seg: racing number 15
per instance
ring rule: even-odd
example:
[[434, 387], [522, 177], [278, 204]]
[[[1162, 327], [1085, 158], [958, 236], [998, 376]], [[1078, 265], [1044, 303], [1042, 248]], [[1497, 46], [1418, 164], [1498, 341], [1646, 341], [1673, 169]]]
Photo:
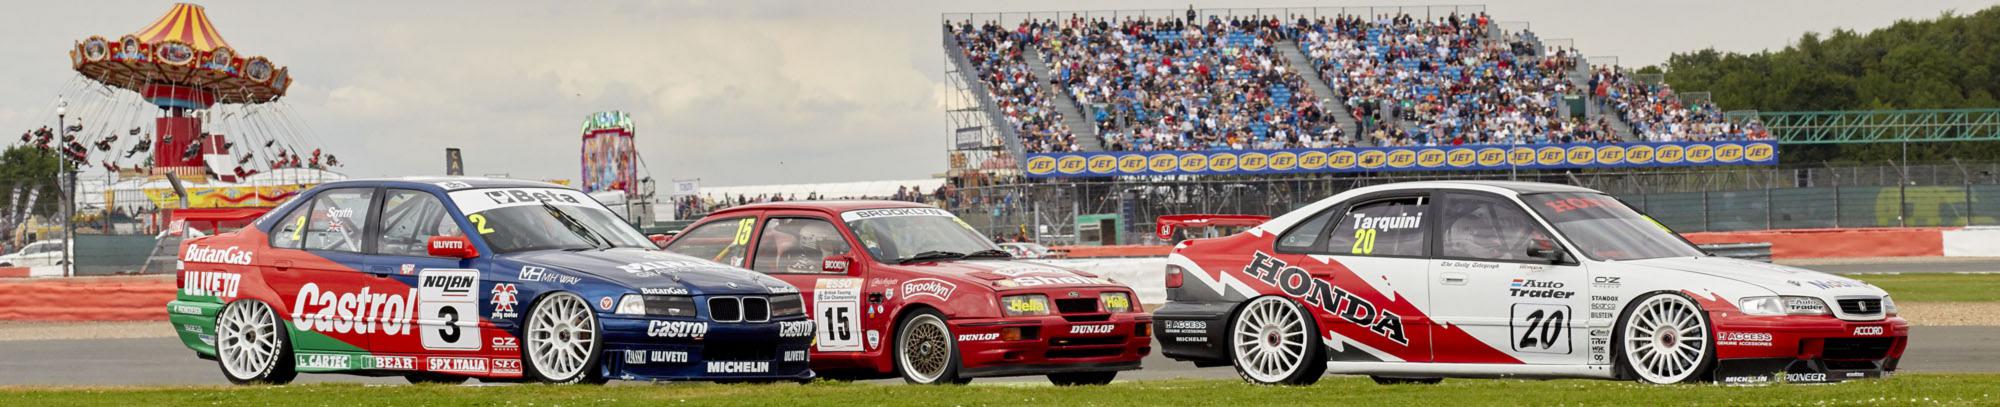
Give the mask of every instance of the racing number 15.
[[830, 322], [828, 329], [828, 334], [832, 341], [844, 342], [853, 340], [853, 333], [851, 329], [851, 308], [841, 307], [831, 307], [824, 310], [823, 315], [824, 319]]

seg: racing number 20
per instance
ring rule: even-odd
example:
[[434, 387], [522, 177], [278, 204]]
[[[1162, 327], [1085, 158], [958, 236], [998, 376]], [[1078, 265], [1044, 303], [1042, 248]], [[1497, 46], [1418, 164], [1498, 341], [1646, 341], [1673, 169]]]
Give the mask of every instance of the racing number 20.
[[1356, 229], [1354, 236], [1356, 240], [1351, 249], [1352, 254], [1368, 255], [1372, 254], [1376, 239], [1377, 230], [1373, 228]]
[[1569, 329], [1570, 308], [1564, 305], [1542, 304], [1515, 304], [1512, 309], [1513, 347], [1516, 351], [1542, 353], [1571, 354], [1570, 340], [1565, 337], [1565, 331]]

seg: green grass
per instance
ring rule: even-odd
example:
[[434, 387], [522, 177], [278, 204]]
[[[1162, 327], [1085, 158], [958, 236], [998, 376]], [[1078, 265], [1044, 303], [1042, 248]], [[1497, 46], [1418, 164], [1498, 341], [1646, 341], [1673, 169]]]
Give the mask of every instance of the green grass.
[[1910, 274], [1884, 274], [1854, 275], [1850, 276], [1877, 286], [1887, 291], [1898, 302], [1920, 302], [1965, 301], [1975, 302], [2000, 301], [2000, 274], [1915, 273]]
[[753, 405], [795, 406], [800, 405], [866, 406], [884, 405], [1041, 406], [1105, 405], [1122, 406], [1195, 405], [1207, 406], [1316, 405], [1579, 405], [1688, 405], [1917, 404], [2000, 405], [2000, 374], [1908, 374], [1882, 380], [1868, 380], [1828, 385], [1775, 385], [1748, 387], [1709, 385], [1653, 386], [1622, 382], [1576, 380], [1538, 381], [1453, 379], [1436, 386], [1381, 386], [1359, 377], [1329, 377], [1310, 387], [1269, 387], [1248, 385], [1236, 380], [1182, 380], [1123, 382], [1107, 386], [1059, 388], [1042, 385], [979, 385], [942, 387], [821, 382], [809, 385], [726, 385], [704, 384], [623, 385], [601, 387], [527, 385], [484, 387], [432, 386], [367, 386], [348, 384], [325, 384], [265, 387], [48, 388], [0, 388], [0, 406], [109, 405], [133, 406], [213, 404], [230, 405]]

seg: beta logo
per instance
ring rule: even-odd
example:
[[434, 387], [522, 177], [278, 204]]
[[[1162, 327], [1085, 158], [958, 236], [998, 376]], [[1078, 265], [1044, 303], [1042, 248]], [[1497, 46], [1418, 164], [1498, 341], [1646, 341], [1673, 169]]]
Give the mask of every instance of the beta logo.
[[704, 336], [709, 327], [708, 323], [700, 322], [678, 321], [664, 321], [649, 321], [648, 336], [652, 337], [673, 338], [689, 338], [698, 339]]
[[1531, 279], [1517, 279], [1512, 280], [1509, 290], [1510, 296], [1515, 297], [1562, 299], [1570, 298], [1576, 294], [1574, 291], [1564, 290], [1565, 283], [1554, 281], [1542, 281]]
[[1097, 325], [1072, 325], [1069, 333], [1074, 334], [1110, 334], [1113, 330], [1115, 325], [1105, 324]]
[[186, 262], [209, 263], [218, 263], [238, 265], [251, 265], [253, 258], [253, 253], [242, 250], [235, 246], [219, 249], [212, 247], [204, 247], [198, 244], [190, 244], [184, 252], [182, 260]]

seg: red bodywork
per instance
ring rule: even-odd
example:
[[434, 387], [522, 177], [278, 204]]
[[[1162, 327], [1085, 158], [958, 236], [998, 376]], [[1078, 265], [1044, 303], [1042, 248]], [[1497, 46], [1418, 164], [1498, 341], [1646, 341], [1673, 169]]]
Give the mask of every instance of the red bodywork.
[[[810, 356], [816, 371], [837, 371], [879, 375], [895, 374], [894, 341], [896, 325], [904, 315], [925, 308], [943, 313], [960, 352], [960, 374], [965, 377], [1014, 376], [1086, 371], [1136, 370], [1140, 359], [1151, 352], [1151, 320], [1130, 288], [1087, 273], [1023, 261], [1001, 260], [960, 260], [901, 264], [872, 258], [868, 250], [852, 250], [843, 272], [814, 273], [769, 273], [799, 288], [816, 323], [828, 324], [818, 291], [824, 288], [851, 289], [844, 284], [860, 283], [862, 309], [858, 326], [865, 336], [857, 349], [829, 351], [829, 338], [819, 337]], [[836, 201], [828, 202], [790, 202], [747, 205], [714, 212], [691, 225], [669, 245], [692, 239], [687, 233], [715, 222], [738, 222], [755, 218], [757, 227], [749, 242], [763, 240], [765, 221], [773, 217], [825, 219], [834, 225], [852, 248], [863, 248], [855, 232], [841, 219], [844, 212], [859, 210], [932, 207], [913, 203], [889, 201]], [[1040, 293], [1052, 300], [1048, 316], [1008, 317], [1001, 311], [1000, 296]], [[1065, 299], [1095, 299], [1103, 292], [1124, 292], [1132, 302], [1130, 312], [1112, 313], [1102, 311], [1102, 307], [1065, 313], [1057, 303]], [[1003, 282], [1023, 278], [1079, 278], [1093, 282], [1002, 287]], [[736, 266], [755, 269], [750, 263], [760, 255], [750, 250], [737, 259], [716, 259]]]
[[1247, 227], [1256, 226], [1268, 221], [1272, 217], [1257, 215], [1194, 214], [1186, 214], [1182, 215], [1166, 215], [1156, 218], [1156, 234], [1162, 240], [1172, 241], [1176, 228], [1191, 228], [1228, 226]]

